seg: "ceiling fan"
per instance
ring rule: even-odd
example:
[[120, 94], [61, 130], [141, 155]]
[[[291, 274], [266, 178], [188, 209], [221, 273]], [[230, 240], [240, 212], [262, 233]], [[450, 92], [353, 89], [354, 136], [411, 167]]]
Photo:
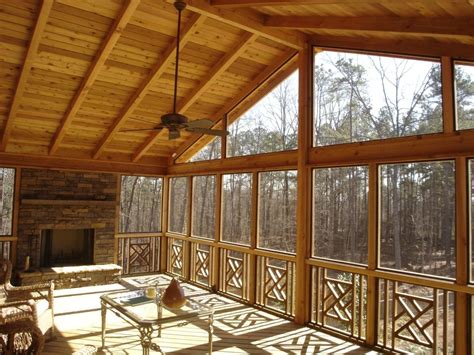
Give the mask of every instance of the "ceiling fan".
[[161, 116], [161, 123], [152, 128], [144, 129], [140, 129], [122, 130], [122, 132], [141, 131], [157, 131], [167, 128], [169, 133], [168, 136], [169, 141], [180, 137], [180, 129], [184, 129], [189, 132], [196, 133], [219, 136], [224, 136], [230, 133], [225, 130], [210, 129], [214, 124], [213, 120], [205, 119], [201, 119], [190, 121], [189, 122], [187, 117], [181, 114], [176, 111], [177, 101], [178, 74], [179, 70], [180, 35], [181, 19], [181, 12], [185, 9], [186, 5], [185, 1], [181, 0], [175, 0], [174, 6], [178, 12], [177, 34], [176, 45], [176, 60], [174, 78], [173, 112], [165, 114]]

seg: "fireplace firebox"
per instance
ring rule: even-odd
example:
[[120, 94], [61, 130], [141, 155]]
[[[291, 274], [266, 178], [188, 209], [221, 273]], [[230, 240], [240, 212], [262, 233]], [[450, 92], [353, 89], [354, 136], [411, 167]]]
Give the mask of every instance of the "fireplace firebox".
[[40, 267], [69, 266], [88, 265], [93, 264], [94, 240], [94, 229], [46, 229], [41, 231], [41, 244]]

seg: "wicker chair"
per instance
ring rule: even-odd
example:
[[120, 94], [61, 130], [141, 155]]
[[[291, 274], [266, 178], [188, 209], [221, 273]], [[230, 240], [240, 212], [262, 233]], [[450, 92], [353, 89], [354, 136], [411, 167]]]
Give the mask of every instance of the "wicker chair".
[[11, 306], [23, 304], [22, 310], [28, 317], [40, 330], [44, 336], [49, 330], [50, 339], [54, 337], [54, 301], [53, 297], [54, 283], [47, 283], [24, 286], [15, 286], [11, 285], [12, 266], [9, 260], [4, 260], [0, 262], [0, 302], [2, 313], [0, 313], [0, 322], [9, 316], [4, 310], [9, 310], [11, 313]]

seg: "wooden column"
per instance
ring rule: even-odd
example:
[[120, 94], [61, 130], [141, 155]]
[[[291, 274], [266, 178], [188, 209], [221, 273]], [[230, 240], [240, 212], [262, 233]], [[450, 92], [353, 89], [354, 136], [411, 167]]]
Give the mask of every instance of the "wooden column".
[[455, 128], [455, 120], [454, 79], [454, 70], [452, 61], [452, 57], [442, 57], [441, 62], [441, 72], [442, 88], [443, 110], [443, 129], [444, 133], [450, 133], [454, 132]]
[[169, 203], [169, 178], [164, 176], [163, 181], [162, 206], [162, 221], [161, 225], [162, 235], [160, 242], [160, 272], [170, 271], [167, 269], [168, 245], [167, 235], [168, 227]]
[[116, 189], [115, 212], [115, 216], [114, 235], [115, 233], [114, 242], [114, 263], [118, 265], [118, 253], [119, 243], [120, 223], [121, 201], [121, 175], [119, 174], [114, 174], [117, 180], [116, 181]]
[[221, 241], [221, 231], [222, 233], [221, 224], [221, 216], [222, 194], [222, 174], [216, 174], [216, 192], [215, 215], [215, 237], [214, 239], [215, 243], [213, 247], [212, 262], [211, 267], [213, 268], [210, 270], [211, 274], [211, 279], [210, 281], [212, 290], [215, 292], [219, 289], [219, 259], [220, 249], [217, 244]]
[[[368, 215], [368, 270], [375, 271], [377, 267], [377, 250], [378, 228], [378, 176], [378, 165], [372, 162], [369, 166], [369, 174]], [[367, 344], [372, 346], [376, 344], [377, 336], [377, 320], [375, 311], [377, 308], [377, 280], [375, 276], [367, 276], [367, 307], [366, 330], [366, 340]]]
[[308, 161], [308, 152], [311, 147], [312, 138], [311, 115], [312, 59], [313, 57], [311, 45], [307, 45], [299, 53], [299, 107], [298, 130], [298, 166], [297, 211], [296, 272], [295, 307], [295, 321], [299, 324], [305, 324], [310, 318], [310, 284], [309, 279], [310, 275], [306, 260], [310, 255], [310, 250], [311, 198], [311, 187], [310, 170], [307, 165]]
[[[469, 199], [468, 192], [468, 183], [469, 185], [468, 174], [467, 160], [464, 156], [456, 159], [456, 283], [463, 286], [467, 285], [469, 280], [469, 240], [468, 203]], [[466, 330], [470, 329], [469, 318], [469, 304], [470, 296], [464, 292], [456, 291], [455, 308], [455, 350], [456, 354], [467, 354], [469, 349], [469, 343], [470, 338]]]
[[12, 262], [13, 266], [17, 265], [21, 265], [25, 260], [16, 260], [17, 256], [17, 248], [19, 215], [20, 199], [20, 192], [21, 178], [22, 168], [16, 168], [15, 173], [14, 191], [14, 195], [12, 221], [12, 235], [15, 239], [11, 243], [11, 252], [10, 259]]
[[187, 280], [191, 280], [191, 243], [189, 239], [192, 234], [192, 209], [193, 187], [193, 176], [186, 177], [188, 186], [188, 195], [187, 206], [186, 206], [188, 214], [187, 219], [187, 228], [186, 232], [187, 240], [183, 241], [183, 275]]
[[[254, 172], [252, 175], [252, 184], [251, 207], [251, 214], [250, 247], [253, 251], [257, 248], [258, 242], [258, 191], [259, 186], [258, 181], [258, 173]], [[249, 300], [250, 304], [255, 304], [257, 300], [256, 294], [257, 290], [257, 256], [253, 253], [249, 255], [249, 277], [248, 292]]]

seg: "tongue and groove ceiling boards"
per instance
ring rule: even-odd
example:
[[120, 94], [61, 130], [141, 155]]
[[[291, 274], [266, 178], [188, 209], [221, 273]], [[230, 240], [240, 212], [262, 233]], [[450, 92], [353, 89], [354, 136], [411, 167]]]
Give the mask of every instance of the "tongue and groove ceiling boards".
[[[169, 141], [165, 131], [152, 132], [148, 131], [122, 132], [131, 129], [150, 128], [159, 123], [161, 115], [171, 111], [176, 42], [177, 13], [171, 0], [0, 0], [0, 156], [13, 158], [40, 157], [45, 161], [75, 159], [82, 162], [109, 163], [166, 167], [172, 155], [195, 151], [209, 138], [182, 132], [181, 138]], [[328, 46], [332, 43], [343, 44], [348, 41], [370, 44], [372, 40], [385, 40], [391, 43], [426, 43], [462, 54], [474, 44], [473, 34], [474, 0], [379, 0], [234, 1], [228, 0], [189, 0], [183, 15], [178, 96], [178, 110], [191, 120], [205, 118], [218, 121], [243, 99], [243, 108], [250, 105], [266, 92], [265, 86], [248, 95], [277, 69], [288, 72], [296, 67], [295, 54], [309, 40]]]

